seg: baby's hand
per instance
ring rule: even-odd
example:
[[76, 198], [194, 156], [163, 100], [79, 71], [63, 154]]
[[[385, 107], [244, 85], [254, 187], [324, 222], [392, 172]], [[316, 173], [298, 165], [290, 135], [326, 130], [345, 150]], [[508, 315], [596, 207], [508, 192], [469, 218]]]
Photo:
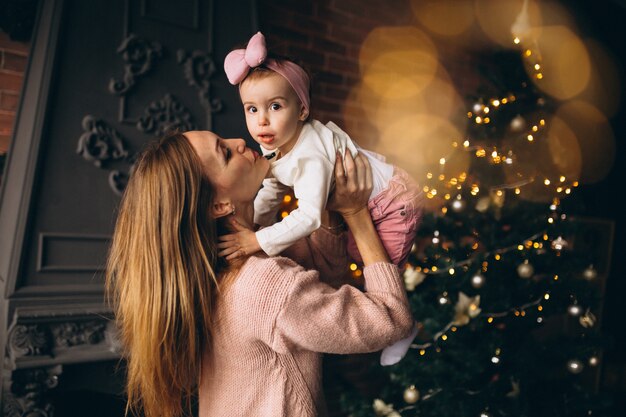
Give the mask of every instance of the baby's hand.
[[218, 248], [222, 250], [218, 254], [218, 255], [226, 258], [226, 260], [231, 260], [253, 254], [261, 250], [261, 248], [254, 232], [240, 224], [236, 220], [232, 220], [231, 224], [235, 231], [235, 233], [219, 236], [220, 243], [218, 243]]

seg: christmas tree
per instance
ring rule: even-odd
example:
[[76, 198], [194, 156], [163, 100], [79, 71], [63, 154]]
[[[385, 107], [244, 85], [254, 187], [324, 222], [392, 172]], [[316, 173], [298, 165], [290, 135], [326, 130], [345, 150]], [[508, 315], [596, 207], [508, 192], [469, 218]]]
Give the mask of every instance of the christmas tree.
[[[493, 48], [481, 56], [483, 81], [476, 93], [466, 94], [465, 129], [433, 160], [422, 159], [423, 178], [419, 179], [428, 202], [404, 278], [414, 316], [423, 326], [406, 357], [396, 365], [383, 368], [374, 364], [371, 375], [381, 390], [372, 397], [346, 389], [342, 406], [351, 416], [426, 416], [449, 417], [526, 416], [572, 416], [607, 415], [610, 401], [597, 393], [594, 384], [606, 339], [599, 333], [598, 318], [601, 300], [596, 256], [580, 244], [579, 216], [585, 210], [576, 196], [576, 189], [589, 173], [584, 171], [584, 145], [574, 146], [568, 135], [578, 127], [575, 115], [595, 113], [578, 100], [584, 92], [545, 55], [551, 39], [576, 39], [563, 27], [543, 27], [541, 34], [531, 23], [527, 0], [516, 18], [508, 24], [511, 29], [510, 48]], [[363, 78], [365, 83], [374, 78], [370, 71], [386, 71], [372, 62]], [[407, 99], [400, 96], [411, 84], [405, 83], [395, 99]], [[355, 278], [361, 271], [353, 265]], [[570, 50], [579, 46], [572, 40]]]

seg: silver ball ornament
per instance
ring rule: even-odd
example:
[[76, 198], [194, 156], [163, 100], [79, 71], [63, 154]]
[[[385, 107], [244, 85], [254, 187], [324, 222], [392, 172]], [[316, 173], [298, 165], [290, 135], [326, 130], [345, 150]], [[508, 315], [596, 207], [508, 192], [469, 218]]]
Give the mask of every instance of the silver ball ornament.
[[438, 300], [441, 305], [445, 305], [450, 303], [451, 301], [447, 294], [445, 293], [439, 297], [439, 300]]
[[525, 279], [530, 278], [533, 276], [534, 272], [534, 267], [527, 261], [529, 260], [526, 260], [517, 267], [517, 272], [520, 277]]
[[420, 400], [420, 394], [419, 390], [417, 390], [415, 386], [412, 385], [406, 389], [405, 390], [403, 394], [404, 401], [409, 404], [413, 404]]
[[590, 281], [596, 279], [598, 274], [596, 269], [594, 269], [593, 265], [591, 265], [583, 271], [583, 276], [585, 279]]
[[578, 374], [582, 372], [584, 368], [584, 366], [582, 362], [576, 359], [574, 359], [567, 362], [567, 370], [573, 374]]
[[510, 124], [511, 130], [515, 132], [519, 132], [523, 130], [524, 129], [526, 125], [526, 121], [525, 120], [521, 115], [517, 115], [516, 117], [512, 119]]
[[463, 200], [459, 199], [455, 199], [451, 204], [452, 210], [456, 212], [462, 212], [465, 207], [465, 203]]
[[480, 273], [476, 273], [471, 279], [471, 285], [475, 288], [480, 288], [484, 285], [486, 281], [485, 277], [481, 274]]
[[574, 317], [580, 316], [582, 313], [582, 309], [579, 305], [575, 304], [573, 304], [569, 306], [567, 310], [570, 315]]
[[553, 241], [552, 241], [551, 245], [552, 249], [559, 251], [563, 250], [568, 248], [569, 244], [566, 240], [560, 236]]

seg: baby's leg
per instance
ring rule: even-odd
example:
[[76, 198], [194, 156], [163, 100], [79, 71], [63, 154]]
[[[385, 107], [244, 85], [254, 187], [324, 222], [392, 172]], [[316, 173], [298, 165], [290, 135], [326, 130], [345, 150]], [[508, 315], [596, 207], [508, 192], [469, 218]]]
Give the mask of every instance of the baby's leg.
[[[403, 272], [411, 249], [414, 243], [418, 225], [421, 223], [424, 198], [423, 193], [405, 171], [396, 168], [388, 188], [382, 192], [371, 201], [370, 210], [379, 235], [392, 262], [397, 265], [401, 273]], [[380, 361], [381, 365], [386, 366], [398, 363], [407, 353], [418, 332], [417, 322], [411, 333], [405, 338], [383, 349]]]

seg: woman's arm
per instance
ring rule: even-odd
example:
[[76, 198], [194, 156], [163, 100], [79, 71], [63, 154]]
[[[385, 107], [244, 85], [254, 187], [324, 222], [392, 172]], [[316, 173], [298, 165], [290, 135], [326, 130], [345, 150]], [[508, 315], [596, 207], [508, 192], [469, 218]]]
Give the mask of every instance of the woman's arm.
[[413, 330], [414, 324], [403, 284], [395, 265], [391, 264], [374, 226], [367, 208], [367, 201], [371, 192], [371, 173], [367, 161], [358, 156], [354, 159], [347, 154], [344, 164], [339, 157], [335, 168], [336, 190], [329, 204], [342, 215], [353, 233], [365, 263], [364, 276], [367, 292], [363, 292], [349, 285], [345, 285], [336, 290], [321, 282], [312, 271], [291, 271], [295, 274], [289, 279], [293, 284], [276, 320], [271, 343], [274, 349], [285, 352], [297, 346], [314, 351], [332, 353], [352, 353], [377, 351], [405, 337]]
[[371, 169], [368, 159], [359, 154], [355, 158], [347, 151], [344, 160], [338, 156], [335, 166], [336, 189], [329, 205], [343, 217], [353, 235], [365, 266], [371, 265], [378, 262], [389, 262], [389, 258], [375, 228], [368, 209], [368, 200], [373, 187]]

